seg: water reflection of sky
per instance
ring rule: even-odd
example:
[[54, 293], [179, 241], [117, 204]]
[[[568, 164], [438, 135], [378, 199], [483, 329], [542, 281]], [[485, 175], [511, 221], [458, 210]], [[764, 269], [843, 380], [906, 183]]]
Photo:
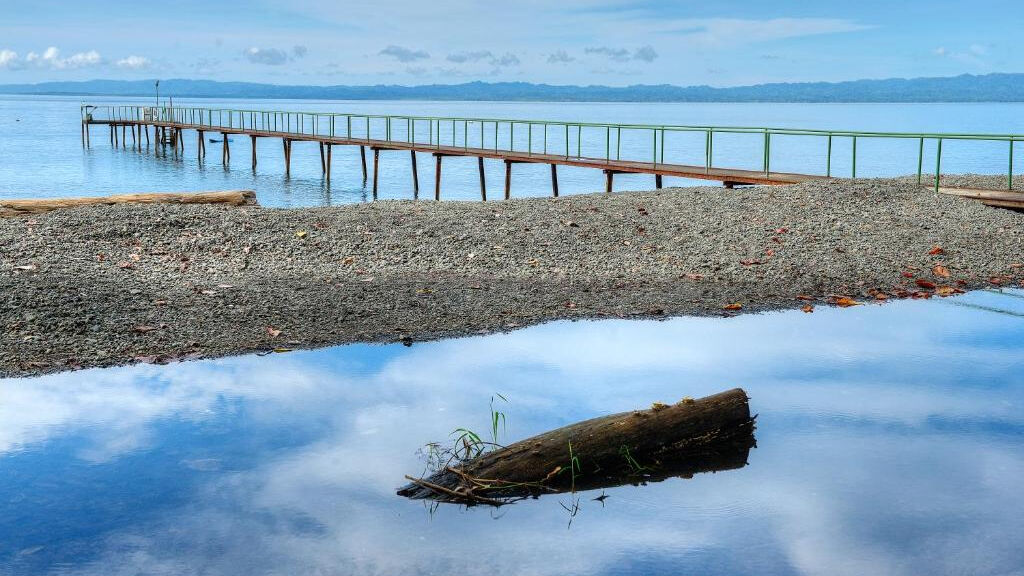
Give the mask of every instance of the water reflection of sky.
[[[1018, 487], [1024, 472], [1024, 319], [963, 304], [1024, 313], [1024, 298], [980, 291], [957, 299], [714, 319], [556, 323], [503, 335], [403, 346], [353, 346], [281, 355], [61, 374], [37, 379], [0, 381], [0, 573], [149, 574], [635, 574], [1015, 574], [1024, 563], [1024, 499]], [[508, 396], [509, 436], [519, 438], [588, 417], [735, 387], [745, 387], [758, 418], [758, 445], [744, 469], [612, 490], [604, 506], [585, 497], [570, 530], [557, 496], [492, 510], [445, 507], [429, 515], [422, 505], [393, 495], [404, 474], [422, 470], [415, 449], [459, 426], [487, 429], [487, 402], [495, 391]]]

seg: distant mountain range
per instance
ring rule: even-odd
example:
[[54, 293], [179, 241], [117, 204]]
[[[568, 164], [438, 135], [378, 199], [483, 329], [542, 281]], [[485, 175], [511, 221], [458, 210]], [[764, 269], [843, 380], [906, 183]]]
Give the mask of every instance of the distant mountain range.
[[[187, 97], [288, 99], [385, 100], [555, 101], [618, 102], [1024, 102], [1024, 74], [963, 75], [952, 77], [847, 81], [843, 82], [778, 83], [722, 88], [706, 86], [638, 85], [625, 87], [548, 85], [519, 82], [444, 84], [413, 86], [387, 85], [359, 86], [306, 86], [176, 79], [161, 80], [160, 91], [162, 96]], [[93, 80], [80, 82], [57, 82], [0, 85], [0, 93], [12, 94], [126, 96], [149, 97], [154, 95], [154, 81]]]

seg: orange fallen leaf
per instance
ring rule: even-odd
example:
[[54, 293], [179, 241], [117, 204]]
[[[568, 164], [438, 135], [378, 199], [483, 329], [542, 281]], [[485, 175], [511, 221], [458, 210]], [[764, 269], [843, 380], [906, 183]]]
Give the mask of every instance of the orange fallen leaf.
[[806, 295], [800, 295], [796, 296], [796, 299], [806, 301], [813, 301], [814, 299], [813, 297]]
[[814, 309], [814, 305], [809, 304], [802, 306], [801, 310], [806, 313], [813, 313]]
[[874, 295], [875, 300], [886, 300], [888, 299], [888, 295], [884, 293], [880, 292], [879, 292]]
[[961, 293], [964, 291], [951, 286], [941, 286], [936, 289], [936, 294], [942, 297], [946, 297]]
[[848, 307], [860, 305], [861, 303], [856, 301], [851, 298], [843, 296], [835, 298], [835, 304], [841, 307]]
[[930, 255], [937, 255], [942, 254], [945, 252], [944, 251], [940, 246], [936, 245], [927, 253]]
[[275, 328], [271, 326], [267, 326], [266, 329], [267, 334], [272, 337], [276, 338], [277, 337], [281, 334], [281, 330]]
[[745, 266], [755, 265], [761, 263], [757, 260], [749, 259], [747, 260], [741, 260], [740, 263]]
[[903, 272], [902, 271], [901, 275], [906, 278], [913, 278], [914, 276], [914, 274], [910, 272], [905, 272], [907, 271]]
[[918, 279], [914, 281], [916, 285], [922, 288], [932, 290], [936, 288], [935, 284], [927, 280], [923, 279]]
[[723, 307], [724, 310], [741, 310], [743, 307], [742, 303], [737, 302], [735, 303], [728, 304], [724, 306]]
[[932, 270], [933, 274], [937, 276], [948, 278], [950, 274], [949, 270], [945, 267], [941, 265], [935, 265]]

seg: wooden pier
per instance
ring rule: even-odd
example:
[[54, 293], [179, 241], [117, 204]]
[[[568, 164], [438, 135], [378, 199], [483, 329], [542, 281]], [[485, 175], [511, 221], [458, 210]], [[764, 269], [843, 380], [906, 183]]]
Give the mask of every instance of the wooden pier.
[[[857, 138], [912, 138], [920, 140], [917, 168], [918, 182], [922, 184], [926, 138], [937, 142], [934, 191], [976, 198], [992, 205], [1024, 208], [1024, 195], [1013, 191], [1013, 144], [1024, 136], [1008, 135], [878, 133], [731, 127], [660, 126], [569, 123], [543, 121], [360, 115], [197, 108], [162, 108], [139, 106], [107, 107], [99, 118], [94, 106], [83, 106], [82, 145], [91, 146], [91, 126], [108, 126], [111, 146], [126, 148], [130, 136], [133, 149], [149, 148], [151, 140], [162, 148], [170, 147], [174, 154], [185, 154], [186, 131], [194, 133], [198, 158], [205, 158], [207, 135], [218, 135], [222, 162], [226, 167], [231, 161], [230, 137], [245, 136], [251, 140], [251, 167], [257, 168], [258, 139], [281, 140], [285, 173], [290, 174], [293, 143], [312, 142], [319, 146], [321, 171], [329, 182], [332, 172], [332, 153], [335, 146], [358, 146], [363, 182], [372, 179], [372, 195], [377, 198], [380, 153], [409, 153], [414, 197], [420, 196], [416, 154], [429, 154], [435, 161], [434, 199], [441, 200], [443, 159], [447, 157], [469, 157], [477, 160], [481, 201], [488, 199], [484, 165], [485, 158], [504, 162], [504, 198], [511, 198], [514, 164], [549, 164], [552, 196], [559, 196], [558, 165], [599, 169], [605, 174], [605, 192], [612, 192], [615, 174], [646, 174], [654, 176], [655, 188], [661, 188], [663, 176], [722, 182], [727, 188], [739, 185], [784, 185], [832, 178], [833, 139], [846, 138], [853, 140], [851, 178], [856, 178]], [[997, 199], [939, 186], [943, 140], [1004, 140], [1009, 146], [1008, 191], [1000, 192]], [[771, 167], [773, 135], [818, 137], [827, 142], [828, 160], [823, 175], [772, 171]], [[762, 170], [753, 170], [713, 166], [715, 134], [748, 134], [763, 140]], [[705, 163], [701, 165], [665, 162], [666, 135], [680, 132], [705, 134]], [[650, 159], [621, 157], [622, 131], [640, 131], [651, 134]], [[584, 153], [585, 128], [589, 137], [587, 151], [594, 151], [593, 140], [604, 141], [604, 155]], [[372, 176], [367, 166], [367, 148], [373, 153]], [[552, 133], [559, 135], [557, 143], [550, 146]], [[422, 125], [429, 127], [424, 139]]]

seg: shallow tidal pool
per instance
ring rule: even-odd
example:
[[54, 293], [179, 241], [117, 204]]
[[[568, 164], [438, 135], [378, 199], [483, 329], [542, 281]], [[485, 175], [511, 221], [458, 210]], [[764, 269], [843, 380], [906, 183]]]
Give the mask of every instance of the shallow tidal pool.
[[[38, 378], [0, 380], [0, 574], [518, 574], [806, 574], [851, 575], [1022, 574], [1024, 560], [1024, 299], [1022, 291], [979, 291], [955, 298], [717, 318], [678, 318], [665, 321], [556, 322], [511, 333], [401, 346], [353, 345], [312, 351], [66, 373]], [[395, 496], [406, 475], [423, 473], [422, 447], [429, 441], [447, 441], [454, 428], [490, 430], [489, 402], [501, 393], [508, 426], [500, 438], [509, 442], [584, 419], [735, 388], [745, 388], [757, 417], [756, 444], [743, 468], [608, 490], [542, 497], [499, 508], [428, 504]]]

